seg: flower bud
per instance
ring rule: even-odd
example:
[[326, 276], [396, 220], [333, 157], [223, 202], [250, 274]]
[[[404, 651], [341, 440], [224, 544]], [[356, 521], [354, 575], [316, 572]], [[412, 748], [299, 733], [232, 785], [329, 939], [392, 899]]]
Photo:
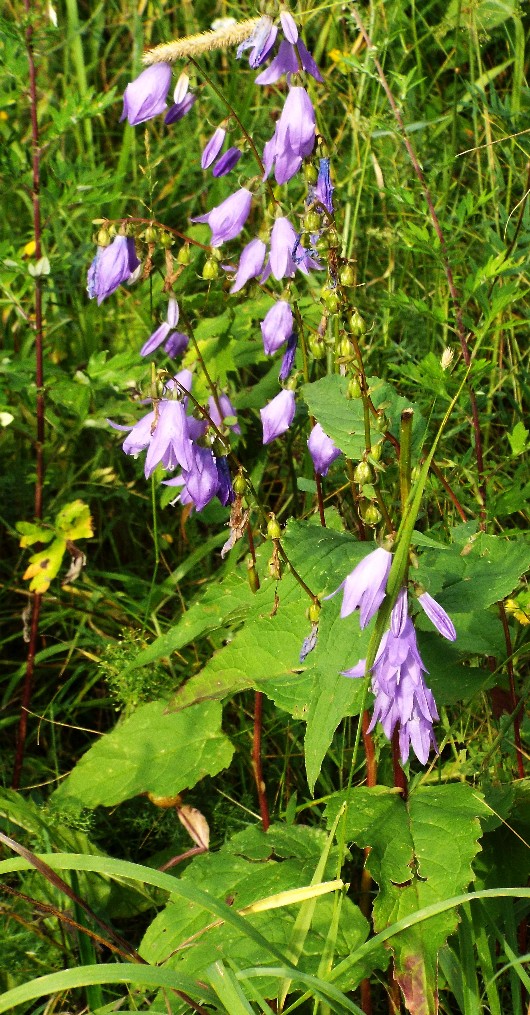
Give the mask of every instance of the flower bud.
[[326, 234], [324, 234], [318, 238], [315, 245], [315, 248], [318, 254], [323, 255], [327, 254], [329, 248], [329, 244], [328, 239]]
[[237, 496], [243, 496], [246, 492], [247, 487], [247, 483], [242, 473], [240, 471], [235, 477], [233, 481], [233, 487], [234, 491]]
[[346, 264], [341, 267], [339, 275], [340, 283], [342, 286], [347, 287], [353, 286], [355, 282], [355, 274], [353, 269], [351, 265]]
[[321, 289], [321, 299], [324, 304], [330, 313], [336, 313], [340, 305], [340, 298], [336, 290], [327, 285]]
[[315, 360], [319, 360], [323, 359], [326, 355], [326, 346], [324, 342], [312, 336], [309, 342], [309, 350], [311, 354]]
[[345, 359], [351, 357], [352, 353], [352, 346], [347, 338], [342, 338], [340, 341], [338, 351], [341, 358]]
[[382, 442], [379, 442], [370, 448], [370, 456], [374, 461], [379, 462], [381, 458], [382, 452]]
[[169, 249], [172, 245], [174, 241], [170, 233], [166, 231], [162, 231], [160, 238], [160, 242], [161, 246], [165, 249]]
[[319, 214], [315, 211], [309, 211], [305, 216], [303, 221], [304, 227], [308, 232], [312, 233], [316, 232], [320, 229], [321, 225], [321, 219]]
[[352, 335], [357, 338], [361, 337], [364, 333], [366, 329], [364, 320], [363, 319], [357, 310], [354, 310], [349, 319], [349, 328]]
[[259, 577], [255, 566], [251, 558], [247, 562], [247, 570], [249, 585], [252, 592], [255, 593], [259, 590]]
[[330, 248], [338, 248], [340, 245], [340, 239], [337, 230], [334, 228], [330, 228], [332, 229], [327, 230], [327, 236], [328, 244]]
[[307, 611], [307, 616], [309, 620], [312, 624], [318, 623], [321, 611], [321, 607], [318, 600], [313, 600], [310, 605]]
[[101, 247], [106, 247], [110, 244], [111, 240], [110, 234], [107, 228], [103, 227], [98, 231], [97, 236], [97, 245]]
[[146, 243], [151, 244], [156, 242], [157, 238], [157, 231], [154, 227], [150, 226], [145, 229], [143, 236]]
[[218, 262], [214, 257], [209, 257], [205, 262], [203, 268], [202, 275], [203, 279], [209, 280], [213, 280], [217, 278], [219, 274], [219, 267]]
[[362, 486], [373, 481], [374, 475], [373, 470], [367, 461], [361, 461], [356, 467], [354, 471], [354, 482]]
[[304, 163], [303, 173], [305, 181], [310, 185], [316, 185], [318, 178], [318, 172], [316, 167], [311, 163]]
[[280, 538], [281, 534], [281, 528], [274, 515], [271, 515], [267, 527], [267, 532], [268, 538], [275, 540]]
[[189, 265], [191, 258], [189, 244], [184, 244], [179, 250], [176, 256], [177, 263], [184, 265]]
[[375, 527], [380, 523], [382, 516], [375, 504], [370, 503], [365, 507], [361, 509], [361, 515], [365, 523], [370, 526]]
[[378, 432], [384, 433], [388, 430], [390, 425], [390, 421], [388, 417], [385, 412], [380, 412], [377, 417], [375, 426]]
[[358, 377], [355, 376], [350, 379], [347, 390], [347, 399], [357, 399], [361, 397], [362, 392], [360, 383]]

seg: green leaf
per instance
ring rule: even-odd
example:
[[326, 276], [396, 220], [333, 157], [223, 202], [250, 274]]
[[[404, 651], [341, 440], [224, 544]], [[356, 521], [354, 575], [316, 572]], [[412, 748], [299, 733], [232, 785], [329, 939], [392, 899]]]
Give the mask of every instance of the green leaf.
[[508, 434], [508, 438], [510, 443], [511, 449], [514, 456], [520, 455], [525, 449], [527, 444], [528, 431], [520, 420], [515, 426], [511, 434]]
[[530, 540], [520, 535], [510, 538], [479, 533], [463, 543], [459, 541], [440, 552], [427, 549], [421, 554], [417, 577], [426, 590], [436, 597], [449, 613], [469, 613], [483, 610], [509, 595], [518, 584], [521, 576], [530, 566]]
[[[480, 824], [477, 817], [489, 813], [479, 796], [466, 784], [418, 788], [405, 803], [397, 792], [383, 787], [356, 788], [347, 793], [336, 794], [326, 807], [326, 817], [331, 823], [344, 800], [349, 801], [345, 819], [345, 836], [362, 848], [371, 847], [366, 865], [380, 889], [373, 909], [374, 927], [377, 932], [431, 904], [447, 899], [466, 888], [473, 878], [471, 863], [479, 849]], [[428, 920], [422, 927], [403, 930], [391, 943], [396, 965], [396, 975], [404, 995], [408, 1010], [419, 1015], [431, 1015], [435, 1010], [437, 953], [457, 925], [457, 913], [448, 911]]]
[[74, 541], [81, 538], [91, 538], [93, 534], [92, 520], [90, 514], [89, 506], [80, 500], [76, 500], [65, 505], [57, 515], [55, 521], [55, 525], [57, 532], [67, 540]]
[[21, 534], [20, 545], [22, 548], [32, 545], [37, 542], [47, 544], [54, 538], [54, 530], [39, 524], [21, 521], [16, 523], [16, 529]]
[[63, 806], [72, 799], [87, 807], [110, 806], [141, 793], [152, 792], [162, 796], [174, 795], [193, 786], [206, 775], [214, 775], [229, 765], [233, 754], [233, 747], [220, 730], [221, 708], [215, 703], [195, 705], [177, 714], [167, 714], [165, 701], [156, 701], [140, 707], [128, 718], [116, 726], [114, 730], [97, 741], [81, 759], [68, 777], [55, 792], [52, 798], [55, 805]]

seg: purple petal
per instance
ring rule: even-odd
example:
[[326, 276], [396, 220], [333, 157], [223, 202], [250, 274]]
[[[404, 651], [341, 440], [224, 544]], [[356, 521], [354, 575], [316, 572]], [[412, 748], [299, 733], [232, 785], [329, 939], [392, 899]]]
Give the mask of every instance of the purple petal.
[[218, 159], [212, 171], [212, 175], [216, 178], [221, 177], [228, 174], [238, 163], [242, 153], [237, 147], [231, 147]]
[[210, 139], [204, 147], [201, 158], [201, 166], [204, 170], [210, 167], [217, 157], [224, 143], [226, 135], [226, 131], [223, 127], [218, 127]]
[[267, 444], [285, 432], [290, 426], [293, 420], [295, 412], [295, 395], [293, 391], [287, 390], [283, 390], [270, 402], [260, 412], [263, 428], [263, 445]]
[[446, 612], [434, 598], [429, 593], [425, 592], [417, 598], [422, 608], [433, 624], [442, 636], [451, 641], [456, 640], [457, 634], [454, 625]]
[[166, 107], [166, 101], [171, 81], [171, 66], [166, 63], [156, 63], [146, 69], [132, 82], [127, 85], [123, 99], [123, 110], [121, 120], [127, 118], [129, 123], [133, 126], [143, 123], [162, 112]]
[[230, 293], [234, 293], [240, 290], [246, 283], [250, 279], [258, 276], [262, 269], [266, 253], [266, 246], [264, 242], [257, 237], [248, 243], [242, 251], [237, 271]]

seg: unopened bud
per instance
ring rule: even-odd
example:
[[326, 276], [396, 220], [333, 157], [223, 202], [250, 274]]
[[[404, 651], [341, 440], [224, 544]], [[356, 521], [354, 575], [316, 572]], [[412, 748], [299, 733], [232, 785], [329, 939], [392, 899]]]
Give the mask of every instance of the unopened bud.
[[168, 249], [172, 246], [174, 241], [172, 235], [166, 231], [163, 231], [160, 236], [160, 244], [164, 249]]
[[281, 528], [274, 515], [272, 515], [269, 519], [267, 527], [267, 532], [268, 538], [275, 540], [280, 538], [281, 534]]
[[347, 399], [357, 399], [361, 397], [362, 392], [360, 383], [358, 377], [354, 377], [349, 380], [347, 391]]
[[378, 414], [375, 425], [378, 432], [385, 433], [389, 429], [390, 421], [387, 415], [383, 412]]
[[382, 517], [381, 513], [375, 504], [370, 503], [365, 508], [361, 510], [361, 515], [365, 523], [370, 526], [373, 527], [377, 526], [380, 522]]
[[189, 244], [184, 244], [179, 250], [176, 256], [177, 263], [184, 265], [189, 265], [191, 257], [190, 252]]
[[318, 172], [316, 167], [311, 163], [305, 163], [303, 170], [304, 179], [309, 185], [313, 185], [317, 183], [318, 177]]
[[237, 496], [242, 496], [246, 493], [247, 485], [246, 481], [242, 473], [240, 471], [235, 477], [233, 481], [233, 487], [234, 491]]
[[382, 452], [382, 442], [380, 442], [371, 447], [370, 452], [370, 456], [374, 461], [379, 462], [381, 458]]
[[369, 463], [365, 461], [359, 462], [354, 471], [354, 482], [362, 486], [368, 483], [372, 483], [374, 476], [373, 471]]
[[347, 264], [341, 267], [339, 275], [340, 282], [342, 286], [346, 287], [350, 287], [354, 285], [355, 281], [355, 273], [351, 265]]
[[325, 255], [329, 250], [329, 242], [326, 234], [325, 233], [316, 240], [315, 248], [318, 254]]
[[321, 219], [319, 214], [315, 211], [309, 211], [305, 216], [303, 221], [304, 227], [308, 232], [312, 233], [316, 232], [320, 229], [321, 225]]
[[151, 244], [156, 242], [157, 238], [157, 230], [152, 227], [147, 227], [144, 232], [143, 236], [146, 243]]
[[321, 299], [327, 309], [331, 313], [336, 313], [340, 305], [340, 297], [336, 290], [328, 286], [324, 286], [321, 291]]
[[208, 258], [205, 262], [203, 268], [202, 275], [203, 279], [208, 280], [213, 280], [217, 278], [219, 274], [219, 266], [217, 261], [213, 258]]
[[107, 247], [110, 243], [111, 240], [109, 232], [107, 228], [103, 227], [98, 231], [97, 236], [97, 245], [101, 247]]
[[356, 309], [351, 314], [349, 321], [349, 328], [352, 335], [357, 338], [361, 337], [364, 333], [366, 329], [364, 320]]
[[344, 359], [352, 356], [352, 347], [347, 337], [340, 340], [338, 351], [340, 357]]
[[259, 579], [257, 571], [253, 561], [250, 558], [247, 563], [248, 572], [247, 570], [249, 585], [251, 590], [254, 594], [258, 591], [259, 587]]
[[321, 608], [320, 604], [317, 600], [313, 600], [310, 605], [307, 612], [307, 616], [309, 620], [312, 624], [318, 623], [321, 611]]
[[339, 247], [340, 243], [340, 239], [337, 231], [334, 227], [326, 231], [326, 233], [329, 247], [334, 249]]

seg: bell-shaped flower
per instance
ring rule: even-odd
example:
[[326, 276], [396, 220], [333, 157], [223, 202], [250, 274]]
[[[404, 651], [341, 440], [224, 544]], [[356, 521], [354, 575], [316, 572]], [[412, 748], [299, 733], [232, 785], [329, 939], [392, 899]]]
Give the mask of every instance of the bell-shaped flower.
[[241, 150], [234, 146], [226, 151], [217, 161], [212, 171], [212, 175], [216, 178], [218, 178], [228, 174], [237, 164], [242, 155]]
[[279, 375], [279, 381], [283, 382], [287, 380], [293, 368], [295, 360], [298, 338], [297, 333], [293, 331], [287, 341], [287, 347], [282, 359]]
[[302, 69], [308, 73], [317, 81], [321, 83], [323, 79], [316, 63], [299, 36], [296, 44], [292, 44], [287, 40], [282, 41], [277, 54], [267, 69], [261, 72], [256, 79], [255, 83], [262, 86], [274, 84], [285, 74], [289, 80], [290, 75], [298, 73], [301, 65]]
[[127, 118], [129, 123], [133, 126], [143, 123], [164, 111], [171, 81], [171, 68], [169, 64], [162, 62], [154, 64], [147, 68], [132, 82], [127, 85], [123, 99], [123, 110], [121, 120]]
[[165, 124], [169, 125], [179, 121], [191, 110], [196, 100], [196, 96], [188, 92], [180, 101], [173, 104], [168, 111], [164, 119]]
[[241, 290], [247, 281], [258, 276], [262, 270], [266, 254], [266, 245], [261, 239], [255, 238], [248, 243], [244, 248], [241, 254], [239, 263], [233, 284], [229, 293], [234, 293]]
[[226, 131], [223, 127], [218, 127], [203, 149], [201, 160], [201, 167], [205, 169], [209, 168], [213, 163], [219, 154], [224, 143], [226, 135]]
[[229, 396], [225, 392], [217, 396], [217, 401], [211, 395], [208, 402], [208, 410], [210, 418], [217, 427], [221, 427], [226, 419], [233, 419], [236, 421], [227, 424], [235, 434], [241, 434], [241, 429], [237, 421], [237, 416], [236, 411], [230, 400]]
[[264, 15], [255, 26], [248, 38], [241, 43], [238, 48], [235, 56], [239, 60], [246, 49], [251, 48], [251, 52], [249, 56], [249, 64], [251, 68], [255, 68], [261, 65], [269, 54], [276, 40], [278, 30], [269, 16]]
[[289, 390], [283, 390], [266, 406], [260, 410], [260, 414], [263, 428], [263, 445], [267, 444], [285, 432], [290, 426], [293, 420], [295, 412], [295, 395], [293, 391]]
[[261, 328], [263, 340], [264, 350], [267, 355], [271, 355], [279, 349], [289, 338], [293, 331], [293, 314], [289, 303], [284, 300], [279, 300], [270, 308], [261, 324]]
[[[168, 304], [168, 308], [166, 320], [156, 329], [142, 347], [140, 351], [140, 356], [148, 356], [158, 348], [162, 343], [166, 342], [165, 351], [170, 355], [175, 355], [176, 348], [181, 351], [187, 344], [187, 336], [174, 331], [178, 322], [179, 316], [179, 309], [177, 301], [174, 297], [170, 297]], [[168, 342], [173, 352], [169, 353], [168, 348]], [[182, 345], [182, 337], [186, 340], [184, 345]], [[175, 335], [179, 337], [175, 343]]]
[[216, 247], [236, 237], [242, 230], [249, 215], [252, 201], [252, 194], [248, 189], [242, 188], [227, 198], [220, 204], [204, 215], [193, 218], [191, 222], [207, 223], [212, 230], [211, 245]]
[[382, 604], [386, 590], [386, 585], [392, 561], [392, 554], [384, 548], [379, 547], [364, 558], [344, 580], [335, 592], [324, 598], [329, 599], [343, 589], [343, 599], [341, 609], [341, 617], [345, 618], [355, 610], [360, 608], [360, 628], [364, 629]]
[[298, 236], [289, 220], [283, 216], [275, 220], [271, 234], [269, 259], [263, 274], [261, 281], [265, 281], [270, 271], [277, 280], [287, 277], [294, 277], [297, 268], [305, 274], [308, 274], [311, 268], [320, 269], [321, 265], [302, 245]]
[[194, 447], [191, 462], [189, 469], [183, 469], [183, 476], [185, 480], [187, 491], [197, 511], [201, 511], [215, 496], [219, 485], [219, 478], [215, 458], [210, 448]]
[[282, 30], [286, 40], [291, 44], [295, 44], [298, 39], [298, 29], [292, 15], [288, 12], [280, 12], [280, 19]]
[[120, 284], [129, 281], [133, 273], [141, 265], [137, 257], [133, 238], [120, 235], [116, 235], [108, 247], [98, 247], [96, 255], [88, 271], [87, 280], [87, 291], [90, 298], [97, 297], [98, 305], [118, 288]]
[[447, 613], [433, 597], [429, 593], [425, 592], [418, 596], [418, 600], [422, 608], [433, 624], [442, 636], [451, 641], [456, 640], [457, 634], [453, 623]]
[[315, 142], [315, 115], [311, 101], [304, 87], [292, 87], [289, 92], [272, 138], [265, 144], [263, 157], [266, 179], [274, 165], [276, 181], [280, 184], [286, 183], [300, 168], [303, 159], [312, 153]]
[[316, 473], [322, 476], [326, 476], [330, 466], [335, 459], [340, 456], [341, 452], [334, 444], [332, 440], [327, 436], [319, 423], [316, 423], [312, 430], [307, 443], [313, 462], [314, 468]]
[[320, 158], [319, 163], [317, 182], [314, 186], [310, 188], [309, 199], [310, 203], [316, 202], [322, 205], [332, 215], [334, 210], [333, 203], [333, 194], [334, 188], [331, 183], [330, 174], [330, 158]]
[[189, 336], [182, 332], [174, 331], [168, 337], [164, 345], [164, 349], [168, 357], [175, 358], [183, 353], [186, 349], [189, 343]]

